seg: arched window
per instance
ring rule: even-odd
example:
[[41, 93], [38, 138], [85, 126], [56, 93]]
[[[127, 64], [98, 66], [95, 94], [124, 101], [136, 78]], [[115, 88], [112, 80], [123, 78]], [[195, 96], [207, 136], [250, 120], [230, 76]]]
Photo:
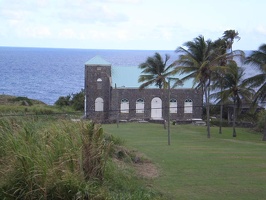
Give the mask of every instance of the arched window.
[[193, 101], [190, 99], [186, 99], [184, 102], [184, 113], [192, 113], [193, 111]]
[[103, 79], [99, 78], [97, 80], [97, 89], [102, 89], [102, 80]]
[[137, 98], [136, 105], [136, 113], [144, 113], [144, 100], [140, 98], [138, 100]]
[[170, 99], [170, 108], [169, 109], [170, 113], [177, 113], [177, 100], [175, 99]]
[[95, 111], [103, 111], [104, 106], [104, 102], [102, 98], [101, 97], [97, 97], [99, 98], [96, 98], [95, 103]]
[[162, 119], [162, 100], [158, 97], [154, 97], [151, 102], [151, 118], [154, 119]]
[[128, 99], [123, 99], [121, 100], [120, 109], [121, 113], [129, 113], [129, 103]]

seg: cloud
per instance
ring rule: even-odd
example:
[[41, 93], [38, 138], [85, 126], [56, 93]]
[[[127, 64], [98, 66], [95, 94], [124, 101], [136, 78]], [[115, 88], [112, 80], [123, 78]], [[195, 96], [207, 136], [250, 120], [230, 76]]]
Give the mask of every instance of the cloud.
[[51, 37], [52, 35], [52, 33], [49, 27], [42, 26], [34, 27], [28, 26], [30, 27], [25, 27], [23, 31], [22, 30], [20, 34], [19, 32], [19, 36], [27, 38], [41, 38], [46, 37], [44, 38]]
[[127, 16], [122, 13], [113, 10], [104, 5], [98, 5], [94, 4], [84, 3], [85, 4], [59, 8], [56, 12], [55, 14], [56, 18], [65, 23], [67, 22], [71, 23], [72, 22], [85, 24], [88, 23], [95, 23], [99, 22], [102, 23], [107, 24], [115, 22], [117, 23], [126, 21], [128, 19]]
[[77, 36], [77, 32], [72, 29], [68, 28], [67, 28], [65, 29], [64, 29], [60, 31], [59, 32], [58, 34], [59, 38], [64, 39], [75, 39], [79, 36]]
[[261, 34], [266, 35], [266, 26], [260, 25], [257, 27], [257, 31]]
[[62, 23], [95, 23], [99, 22], [108, 24], [114, 22], [123, 22], [128, 19], [126, 15], [122, 11], [114, 9], [103, 3], [99, 3], [96, 1], [74, 0], [59, 0], [55, 1], [33, 0], [24, 1], [12, 0], [3, 0], [2, 5], [4, 5], [0, 7], [0, 15], [6, 20], [12, 20], [10, 21], [18, 20], [22, 22], [27, 23], [30, 21], [36, 21], [40, 20], [48, 24], [54, 21], [59, 21]]

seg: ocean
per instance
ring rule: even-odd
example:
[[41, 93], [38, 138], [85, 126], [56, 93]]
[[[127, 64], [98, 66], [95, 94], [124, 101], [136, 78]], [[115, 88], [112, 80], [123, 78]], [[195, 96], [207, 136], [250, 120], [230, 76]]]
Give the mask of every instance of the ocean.
[[[140, 63], [145, 62], [148, 56], [152, 56], [158, 51], [163, 57], [166, 53], [172, 58], [168, 61], [168, 65], [179, 57], [173, 50], [104, 50], [82, 49], [70, 49], [48, 48], [33, 48], [11, 47], [0, 47], [0, 67], [1, 71], [0, 80], [0, 94], [3, 94], [26, 97], [39, 100], [49, 105], [53, 105], [60, 96], [66, 96], [70, 94], [80, 92], [84, 87], [84, 67], [86, 62], [95, 56], [100, 56], [108, 62], [112, 64], [112, 83], [117, 85], [119, 87], [137, 87], [140, 85], [137, 81], [141, 71], [137, 68]], [[250, 76], [256, 72], [252, 69], [248, 67], [247, 75]], [[186, 83], [183, 87], [191, 87], [192, 83]]]
[[148, 56], [153, 56], [156, 51], [162, 54], [160, 55], [168, 54], [172, 57], [169, 63], [175, 60], [178, 57], [174, 51], [138, 50], [104, 50], [82, 49], [36, 48], [6, 47], [0, 47], [0, 67], [1, 71], [0, 82], [0, 94], [4, 94], [18, 96], [22, 96], [42, 101], [52, 106], [60, 96], [66, 96], [70, 94], [80, 92], [84, 87], [84, 67], [86, 62], [95, 56], [99, 55], [108, 62], [112, 64], [112, 68], [113, 84], [116, 84], [119, 88], [120, 86], [133, 87], [137, 87], [140, 85], [137, 81], [140, 71], [137, 66], [141, 63], [145, 61]]

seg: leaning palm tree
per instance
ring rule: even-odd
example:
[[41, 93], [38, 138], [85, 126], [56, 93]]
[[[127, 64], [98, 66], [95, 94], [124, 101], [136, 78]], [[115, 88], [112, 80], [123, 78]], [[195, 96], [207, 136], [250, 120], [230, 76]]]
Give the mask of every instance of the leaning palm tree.
[[[266, 98], [266, 44], [262, 44], [257, 51], [253, 51], [250, 56], [247, 57], [245, 63], [248, 64], [255, 66], [258, 71], [258, 72], [256, 75], [245, 80], [245, 83], [250, 85], [250, 86], [255, 88], [257, 89], [254, 100], [254, 104], [259, 101], [264, 102]], [[266, 141], [266, 121], [264, 131], [263, 141]]]
[[236, 110], [241, 108], [243, 101], [249, 103], [247, 102], [251, 102], [254, 94], [254, 90], [250, 87], [249, 87], [243, 82], [244, 76], [244, 72], [243, 68], [237, 66], [237, 64], [235, 61], [231, 60], [229, 64], [228, 64], [230, 68], [230, 72], [226, 74], [224, 78], [225, 80], [224, 90], [219, 94], [213, 94], [214, 96], [217, 95], [222, 97], [224, 102], [229, 101], [233, 102], [233, 137], [236, 137], [236, 131], [235, 127], [237, 114]]
[[239, 37], [239, 33], [237, 31], [233, 30], [226, 30], [225, 32], [224, 30], [223, 36], [223, 40], [224, 38], [227, 42], [227, 48], [230, 49], [231, 53], [233, 52], [232, 47], [235, 39], [239, 40], [238, 41], [242, 38]]
[[192, 41], [190, 41], [185, 43], [184, 46], [187, 47], [186, 49], [182, 47], [177, 48], [176, 52], [180, 54], [179, 58], [176, 62], [177, 66], [173, 73], [185, 74], [185, 76], [180, 80], [185, 81], [193, 78], [193, 87], [198, 88], [196, 89], [201, 89], [204, 95], [206, 103], [207, 121], [207, 137], [210, 138], [210, 124], [209, 107], [210, 87], [211, 79], [213, 71], [218, 70], [218, 62], [221, 56], [217, 54], [216, 49], [210, 39], [206, 41], [203, 36], [199, 36]]
[[139, 89], [143, 89], [152, 85], [154, 85], [160, 88], [161, 89], [165, 89], [168, 87], [168, 83], [167, 79], [171, 74], [171, 70], [175, 65], [175, 63], [173, 63], [168, 66], [167, 65], [168, 60], [169, 62], [170, 56], [166, 54], [165, 56], [165, 60], [164, 61], [160, 54], [156, 52], [154, 56], [152, 57], [148, 57], [146, 61], [140, 64], [139, 68], [144, 70], [140, 73], [143, 73], [139, 76], [138, 83], [145, 82], [139, 86]]

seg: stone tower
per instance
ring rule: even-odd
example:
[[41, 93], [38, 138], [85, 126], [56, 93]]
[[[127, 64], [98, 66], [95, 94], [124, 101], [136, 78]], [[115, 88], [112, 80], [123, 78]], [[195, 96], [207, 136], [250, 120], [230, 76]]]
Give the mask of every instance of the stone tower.
[[98, 122], [102, 122], [108, 120], [110, 106], [112, 85], [111, 82], [111, 64], [99, 56], [96, 56], [91, 59], [85, 63], [85, 117], [94, 121]]

